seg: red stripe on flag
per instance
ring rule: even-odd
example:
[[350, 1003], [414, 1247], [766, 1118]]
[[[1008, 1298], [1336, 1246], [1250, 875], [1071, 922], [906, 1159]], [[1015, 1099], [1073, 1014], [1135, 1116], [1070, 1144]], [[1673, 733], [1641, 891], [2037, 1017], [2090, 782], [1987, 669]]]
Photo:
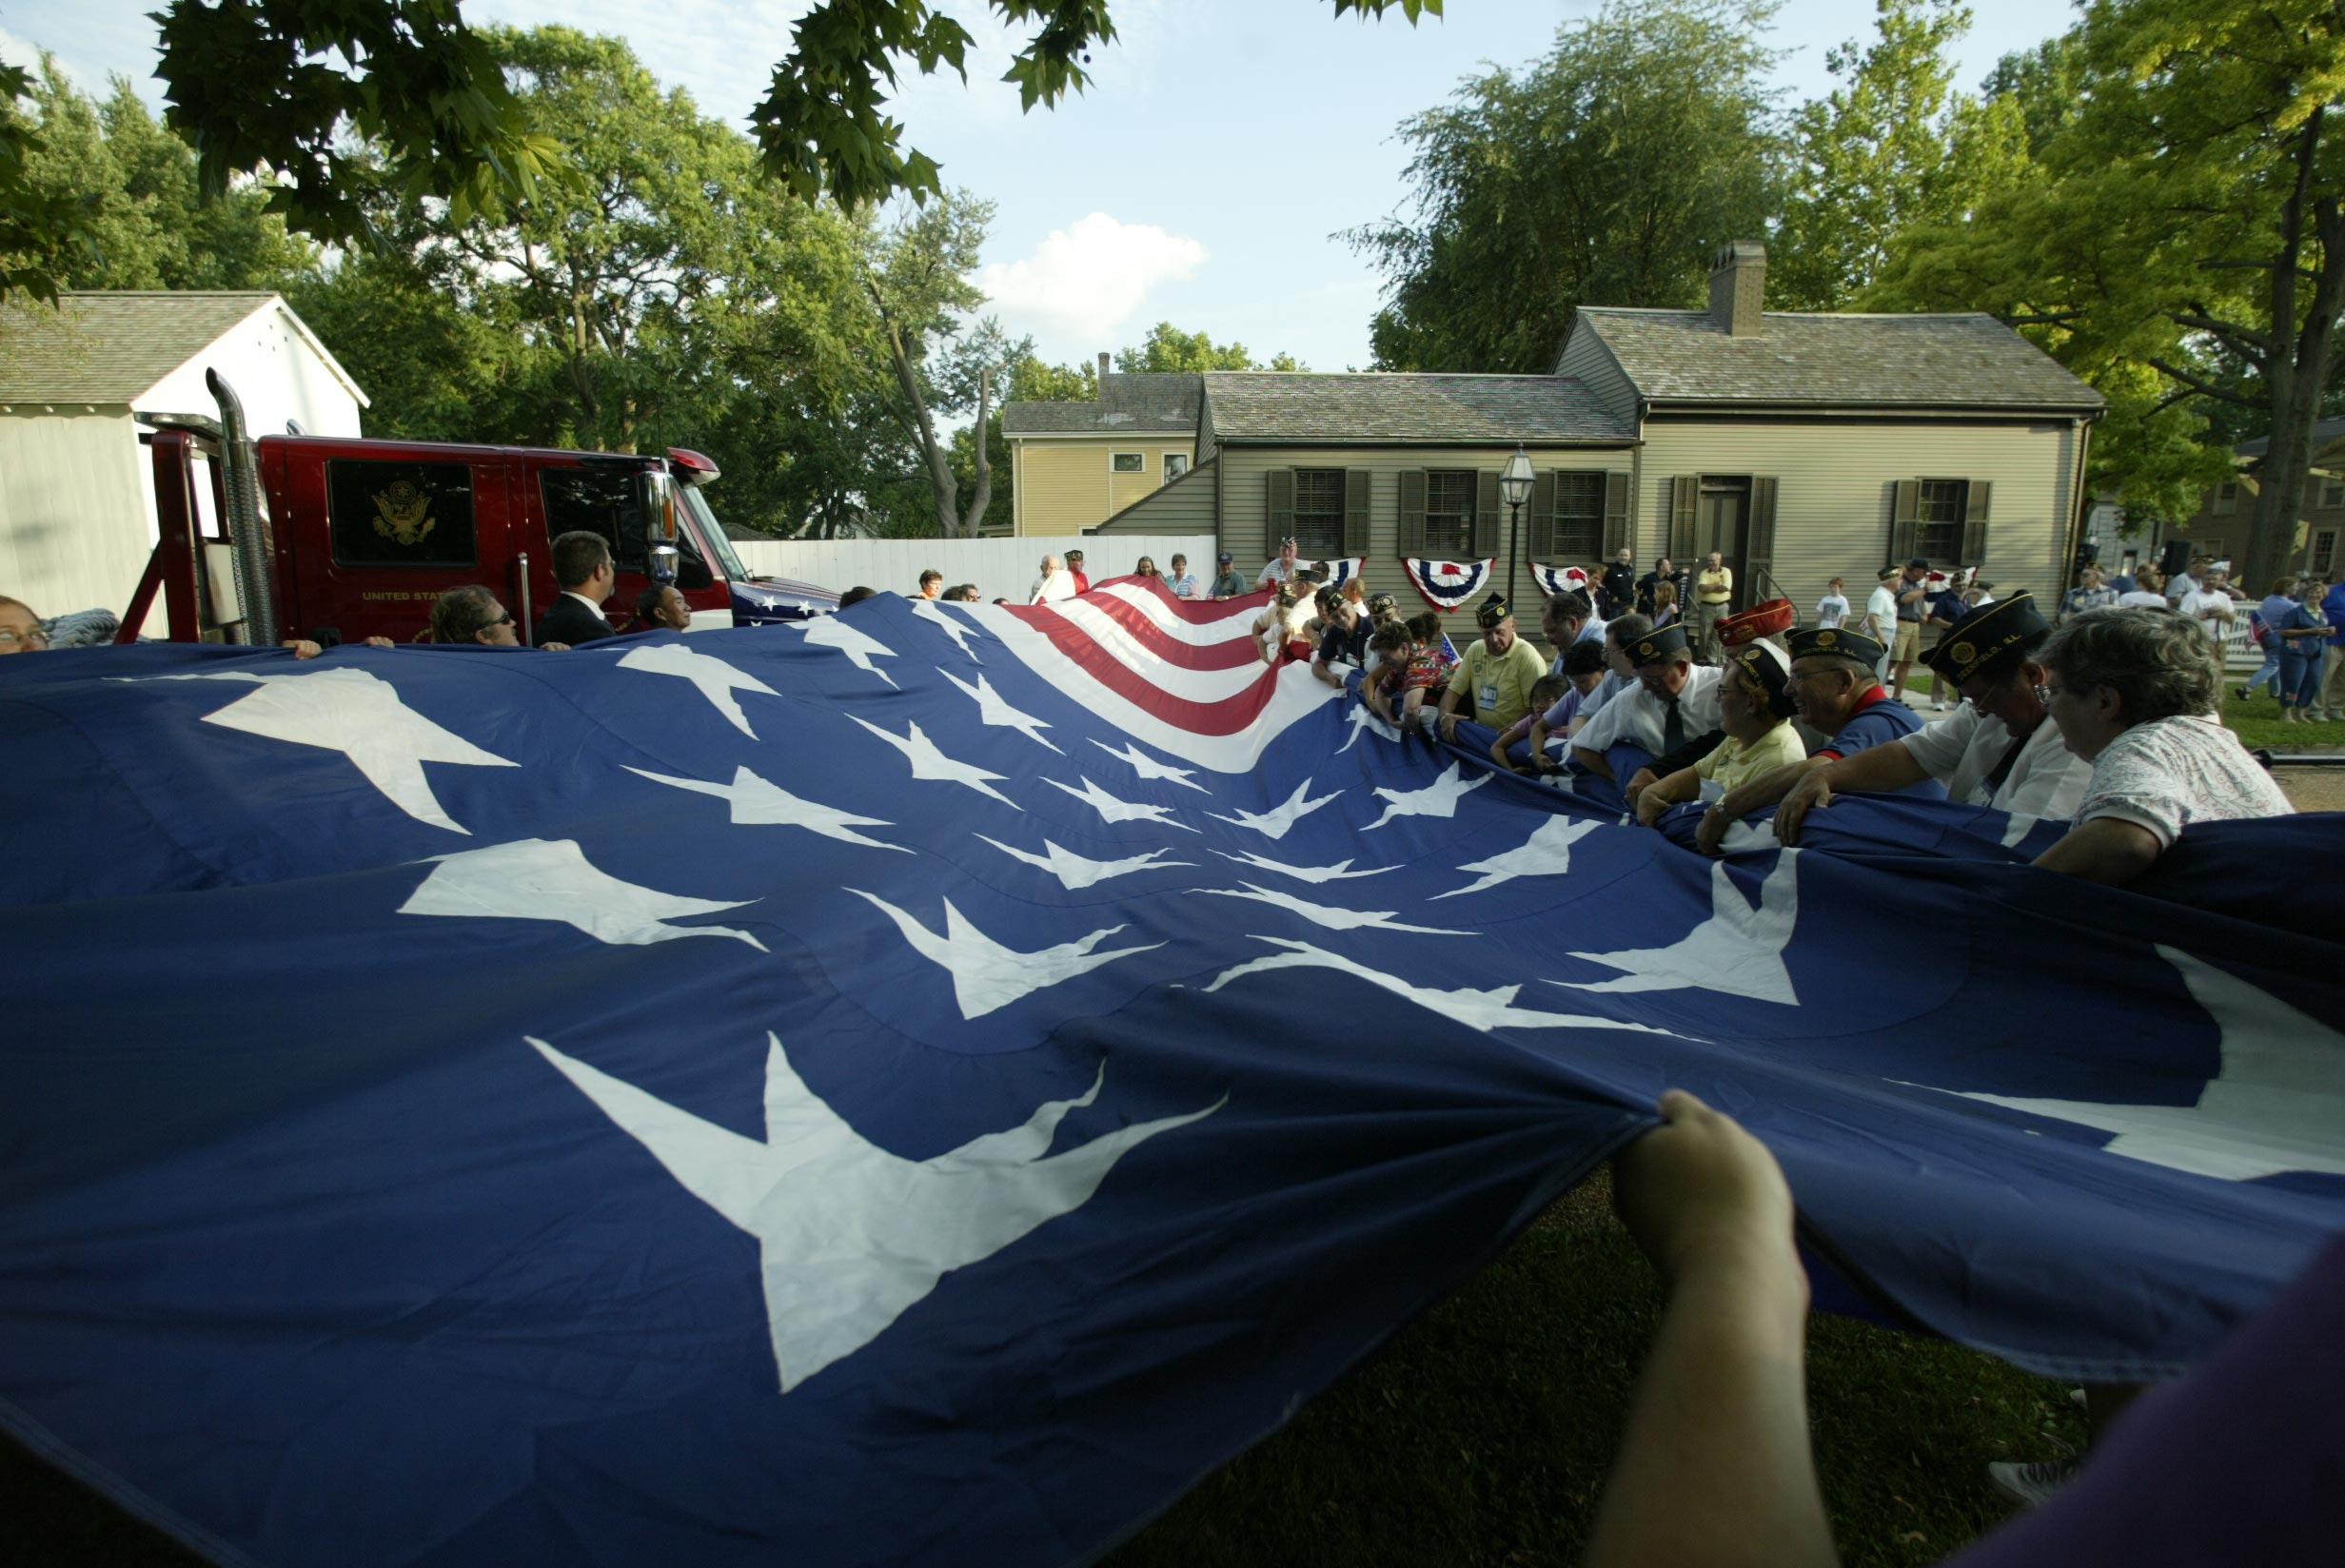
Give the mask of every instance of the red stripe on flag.
[[[1201, 735], [1221, 736], [1242, 732], [1255, 721], [1277, 690], [1279, 668], [1264, 665], [1260, 677], [1232, 696], [1211, 704], [1174, 696], [1134, 671], [1072, 622], [1040, 607], [1006, 607], [1012, 616], [1047, 639], [1059, 654], [1103, 687], [1168, 725]], [[1251, 657], [1250, 639], [1234, 643]], [[1090, 602], [1104, 602], [1094, 595]]]

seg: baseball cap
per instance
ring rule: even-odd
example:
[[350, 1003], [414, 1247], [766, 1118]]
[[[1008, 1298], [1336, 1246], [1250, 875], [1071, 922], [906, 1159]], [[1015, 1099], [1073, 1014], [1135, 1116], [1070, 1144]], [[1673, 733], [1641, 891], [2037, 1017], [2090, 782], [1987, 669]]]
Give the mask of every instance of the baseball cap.
[[1219, 553], [1216, 559], [1218, 563], [1226, 564], [1234, 560], [1232, 552], [1224, 551]]

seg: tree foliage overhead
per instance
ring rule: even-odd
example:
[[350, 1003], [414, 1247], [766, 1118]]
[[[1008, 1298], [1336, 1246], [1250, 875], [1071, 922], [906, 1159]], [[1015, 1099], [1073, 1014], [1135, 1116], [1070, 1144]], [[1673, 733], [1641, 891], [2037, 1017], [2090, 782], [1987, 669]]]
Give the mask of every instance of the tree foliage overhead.
[[2006, 65], [2013, 94], [2056, 86], [2066, 108], [2020, 106], [2036, 155], [2026, 176], [2003, 183], [1963, 215], [1916, 228], [1872, 298], [1882, 305], [1988, 309], [2023, 327], [2113, 399], [2103, 445], [2124, 461], [2094, 477], [2169, 516], [2188, 516], [2201, 485], [2225, 470], [2224, 454], [2198, 440], [2208, 401], [2253, 411], [2272, 436], [2255, 512], [2258, 552], [2244, 563], [2251, 581], [2270, 577], [2287, 551], [2303, 497], [2311, 425], [2337, 371], [2335, 338], [2345, 304], [2345, 159], [2335, 124], [2345, 90], [2345, 10], [2329, 0], [2095, 0], [2063, 48]]
[[1723, 243], [1762, 233], [1781, 189], [1783, 153], [1764, 78], [1774, 57], [1757, 39], [1770, 10], [1758, 0], [1615, 0], [1593, 18], [1563, 27], [1551, 53], [1521, 72], [1498, 69], [1466, 82], [1447, 105], [1404, 121], [1400, 133], [1411, 146], [1409, 210], [1348, 235], [1386, 274], [1386, 302], [1370, 328], [1375, 365], [1380, 369], [1533, 373], [1550, 370], [1577, 304], [1684, 306], [1699, 299], [1709, 259]]
[[1291, 355], [1281, 352], [1265, 362], [1256, 362], [1244, 344], [1232, 342], [1217, 346], [1206, 332], [1186, 332], [1168, 322], [1158, 322], [1139, 345], [1125, 348], [1116, 357], [1117, 369], [1126, 372], [1294, 371], [1305, 368]]
[[[271, 197], [295, 226], [329, 241], [364, 236], [368, 216], [352, 176], [384, 177], [407, 195], [445, 197], [463, 219], [497, 201], [528, 202], [563, 174], [564, 151], [501, 78], [495, 46], [465, 24], [457, 0], [169, 0], [160, 16], [170, 125], [196, 147], [204, 190], [222, 192], [235, 174], [266, 169], [281, 179]], [[901, 191], [921, 200], [943, 194], [937, 164], [902, 142], [903, 126], [885, 112], [906, 69], [924, 75], [949, 69], [966, 78], [972, 34], [929, 0], [818, 0], [796, 21], [793, 49], [775, 68], [769, 93], [751, 114], [764, 170], [804, 202], [825, 193], [849, 211], [876, 206]], [[989, 10], [1025, 38], [1003, 79], [1016, 87], [1023, 108], [1048, 108], [1089, 83], [1090, 51], [1115, 39], [1110, 0], [987, 0]], [[1410, 21], [1441, 10], [1442, 0], [1332, 0], [1334, 14], [1380, 15], [1396, 5]], [[0, 157], [0, 219], [15, 199]]]
[[268, 213], [268, 197], [246, 182], [210, 201], [200, 197], [194, 154], [158, 125], [126, 81], [116, 77], [104, 103], [94, 103], [76, 89], [51, 59], [43, 59], [39, 78], [25, 78], [17, 104], [7, 108], [22, 127], [20, 186], [32, 209], [49, 216], [15, 234], [0, 233], [0, 270], [43, 276], [56, 287], [75, 289], [234, 289], [267, 287], [314, 262], [315, 250]]

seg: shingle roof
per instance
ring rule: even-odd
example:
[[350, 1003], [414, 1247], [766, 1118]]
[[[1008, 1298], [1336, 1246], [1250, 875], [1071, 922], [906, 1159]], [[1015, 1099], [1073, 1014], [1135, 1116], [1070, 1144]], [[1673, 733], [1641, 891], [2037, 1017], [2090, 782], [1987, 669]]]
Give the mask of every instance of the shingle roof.
[[1998, 407], [2090, 411], [2104, 406], [2102, 396], [2010, 328], [1983, 313], [1887, 315], [1764, 313], [1763, 332], [1737, 337], [1724, 331], [1709, 312], [1583, 306], [1573, 330], [1591, 330], [1615, 358], [1643, 397], [1653, 401], [1848, 406]]
[[1004, 435], [1025, 435], [1133, 431], [1192, 433], [1197, 425], [1202, 391], [1202, 378], [1194, 373], [1112, 373], [1102, 378], [1097, 401], [1010, 402], [1002, 406]]
[[43, 305], [13, 305], [0, 311], [0, 402], [126, 403], [137, 399], [216, 340], [278, 297], [267, 291], [120, 291], [64, 294], [58, 310]]
[[[2317, 420], [2312, 427], [2309, 450], [2315, 455], [2341, 439], [2345, 439], [2345, 416]], [[2268, 435], [2241, 441], [2235, 446], [2235, 452], [2241, 457], [2263, 457], [2269, 452], [2270, 439]]]
[[1208, 373], [1205, 380], [1216, 441], [1515, 443], [1519, 441], [1624, 441], [1635, 438], [1631, 424], [1608, 412], [1578, 379], [1561, 377], [1394, 373], [1322, 374], [1316, 373]]

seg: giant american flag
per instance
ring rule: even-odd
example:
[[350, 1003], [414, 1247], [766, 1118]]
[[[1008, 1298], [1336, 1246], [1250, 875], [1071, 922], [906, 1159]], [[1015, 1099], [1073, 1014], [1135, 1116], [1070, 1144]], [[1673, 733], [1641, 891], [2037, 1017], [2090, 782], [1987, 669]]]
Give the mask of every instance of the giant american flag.
[[281, 652], [153, 645], [0, 660], [0, 924], [10, 959], [0, 1089], [0, 1426], [216, 1560], [274, 1565], [1072, 1563], [1096, 1557], [1490, 1258], [1542, 1207], [1649, 1126], [1662, 1088], [1685, 1086], [1747, 1124], [1783, 1162], [1824, 1298], [2052, 1373], [2127, 1382], [2188, 1366], [2345, 1225], [2345, 954], [2335, 921], [2274, 917], [2285, 890], [2345, 886], [2335, 817], [2195, 829], [2142, 889], [2083, 886], [2023, 864], [2056, 827], [1943, 804], [1842, 797], [1796, 853], [1753, 831], [1723, 860], [1380, 722], [1301, 666], [1261, 667], [1246, 633], [1260, 598], [1197, 605], [1130, 579], [1040, 609], [874, 600], [805, 626], [613, 640], [571, 652], [348, 648], [305, 664]]

